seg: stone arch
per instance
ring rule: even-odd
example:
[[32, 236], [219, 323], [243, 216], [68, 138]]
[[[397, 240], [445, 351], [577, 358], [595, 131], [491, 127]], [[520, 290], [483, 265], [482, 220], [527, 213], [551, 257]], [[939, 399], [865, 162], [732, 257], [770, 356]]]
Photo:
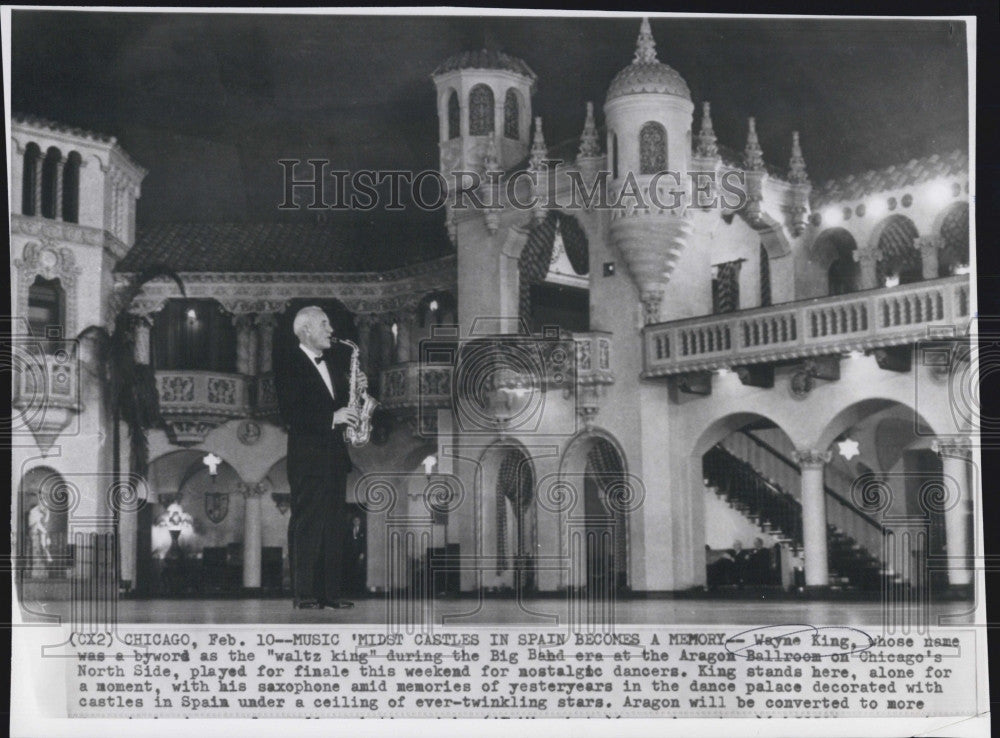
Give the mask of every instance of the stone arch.
[[42, 158], [41, 150], [37, 143], [31, 142], [25, 146], [23, 157], [22, 188], [22, 205], [21, 212], [25, 215], [40, 215], [40, 202], [37, 194], [41, 184], [39, 168]]
[[457, 91], [450, 87], [446, 94], [446, 102], [447, 140], [451, 140], [457, 138], [461, 135], [461, 113], [459, 100]]
[[910, 405], [897, 399], [878, 397], [872, 397], [852, 403], [843, 408], [826, 421], [813, 447], [822, 451], [827, 449], [839, 436], [865, 418], [894, 406], [900, 406], [911, 412], [918, 435], [933, 438], [940, 430], [941, 422], [933, 424], [924, 414], [919, 412]]
[[[568, 484], [573, 491], [574, 505], [560, 510], [559, 532], [561, 537], [567, 521], [572, 518], [577, 524], [582, 521], [585, 527], [610, 528], [611, 581], [596, 585], [599, 591], [608, 591], [612, 586], [617, 592], [626, 589], [630, 584], [631, 543], [632, 523], [629, 513], [633, 503], [641, 504], [645, 492], [632, 488], [638, 481], [629, 477], [627, 456], [621, 444], [613, 434], [600, 427], [592, 427], [575, 435], [566, 446], [559, 463], [559, 484]], [[571, 585], [594, 584], [593, 557], [588, 555], [586, 560], [574, 568], [578, 578]], [[592, 532], [586, 531], [586, 540], [577, 545], [570, 541], [559, 541], [559, 550], [571, 553], [579, 548], [585, 549], [596, 542]], [[608, 494], [627, 494], [629, 499], [609, 500]], [[604, 461], [594, 458], [595, 454], [604, 457]]]
[[860, 267], [855, 258], [857, 244], [852, 234], [844, 228], [835, 227], [824, 230], [813, 243], [810, 253], [810, 259], [826, 273], [828, 282], [827, 295], [837, 295], [857, 291], [861, 285]]
[[[476, 498], [481, 500], [479, 527], [480, 533], [479, 547], [482, 555], [497, 560], [497, 569], [482, 571], [483, 586], [488, 589], [513, 587], [516, 583], [515, 572], [520, 570], [522, 588], [535, 578], [534, 553], [537, 541], [537, 503], [535, 491], [538, 479], [536, 467], [529, 450], [517, 439], [505, 438], [492, 442], [479, 457], [476, 484]], [[515, 521], [513, 530], [509, 525]]]
[[940, 235], [942, 240], [939, 258], [939, 268], [942, 276], [953, 272], [956, 267], [970, 265], [970, 228], [969, 205], [968, 201], [954, 202], [944, 209], [935, 220], [932, 232]]
[[41, 198], [36, 214], [52, 219], [57, 218], [61, 204], [60, 199], [60, 186], [59, 182], [63, 161], [61, 150], [52, 145], [46, 152], [42, 165], [42, 175]]
[[895, 213], [884, 218], [872, 231], [868, 247], [876, 256], [876, 271], [878, 284], [884, 284], [886, 277], [893, 275], [898, 276], [901, 284], [922, 280], [922, 264], [920, 252], [915, 243], [919, 233], [913, 221], [905, 215]]
[[485, 84], [477, 84], [469, 91], [469, 134], [482, 136], [494, 133], [495, 121], [494, 117], [495, 105], [494, 94], [492, 88]]
[[517, 89], [512, 87], [507, 90], [504, 103], [504, 137], [515, 140], [519, 140], [521, 128], [521, 112], [523, 105], [523, 101], [520, 93]]
[[80, 169], [82, 162], [80, 154], [76, 151], [72, 151], [67, 157], [63, 169], [62, 218], [64, 222], [79, 223], [80, 190]]
[[661, 123], [654, 121], [648, 121], [641, 126], [639, 134], [640, 170], [640, 175], [650, 175], [668, 170], [667, 151], [667, 131]]
[[222, 372], [235, 372], [237, 368], [237, 332], [232, 316], [219, 301], [211, 298], [170, 298], [155, 315], [150, 333], [151, 363], [158, 370], [206, 370]]
[[17, 555], [22, 563], [20, 570], [24, 576], [35, 579], [46, 579], [65, 575], [67, 567], [73, 563], [69, 560], [68, 519], [80, 498], [80, 492], [71, 484], [67, 484], [63, 477], [56, 469], [46, 466], [35, 466], [23, 472], [18, 489]]
[[531, 286], [544, 281], [551, 265], [557, 229], [561, 232], [563, 239], [563, 246], [573, 269], [578, 274], [587, 274], [589, 270], [589, 242], [585, 231], [575, 216], [551, 209], [542, 221], [533, 225], [528, 232], [526, 241], [518, 256], [518, 294], [519, 316], [530, 324], [532, 311]]

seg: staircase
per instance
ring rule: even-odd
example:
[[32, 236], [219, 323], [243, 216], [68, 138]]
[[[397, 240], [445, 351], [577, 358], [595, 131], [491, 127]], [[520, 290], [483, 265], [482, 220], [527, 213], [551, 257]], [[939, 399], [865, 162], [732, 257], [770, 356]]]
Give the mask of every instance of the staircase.
[[[800, 470], [796, 464], [747, 429], [731, 436], [707, 452], [703, 459], [703, 474], [707, 485], [734, 507], [791, 549], [795, 556], [802, 555], [802, 510], [800, 500], [789, 491], [800, 489]], [[884, 565], [882, 559], [884, 530], [880, 523], [853, 506], [843, 494], [827, 485], [826, 492], [828, 531], [828, 561], [831, 587], [864, 591], [878, 591], [887, 583], [899, 585], [902, 578]]]

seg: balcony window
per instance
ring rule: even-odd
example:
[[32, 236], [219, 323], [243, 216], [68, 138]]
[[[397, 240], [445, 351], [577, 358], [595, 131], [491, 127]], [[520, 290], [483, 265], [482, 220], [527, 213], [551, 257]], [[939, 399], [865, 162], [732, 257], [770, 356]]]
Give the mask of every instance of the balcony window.
[[509, 89], [506, 94], [504, 112], [504, 134], [506, 138], [517, 140], [519, 137], [519, 120], [520, 112], [519, 99], [517, 94], [513, 89]]
[[530, 285], [531, 308], [530, 313], [530, 327], [533, 333], [541, 333], [544, 326], [558, 326], [565, 331], [589, 331], [589, 290], [544, 282]]
[[667, 169], [667, 136], [664, 127], [656, 122], [648, 122], [641, 127], [640, 134], [640, 173], [644, 175], [658, 173]]
[[36, 199], [36, 193], [39, 182], [39, 164], [41, 160], [40, 148], [34, 143], [29, 143], [25, 149], [23, 162], [22, 185], [22, 213], [26, 215], [37, 215], [38, 207]]
[[453, 91], [449, 94], [448, 107], [448, 139], [450, 140], [460, 136], [460, 107], [457, 93]]
[[470, 135], [488, 135], [494, 132], [494, 98], [492, 90], [488, 86], [480, 84], [473, 87], [470, 93], [470, 107], [469, 111], [470, 125]]
[[717, 314], [734, 312], [740, 309], [740, 300], [739, 277], [743, 259], [719, 264], [713, 267], [712, 293], [713, 307], [713, 313]]
[[58, 279], [46, 280], [39, 276], [29, 289], [28, 300], [28, 318], [31, 334], [37, 338], [48, 338], [48, 329], [53, 327], [61, 338], [63, 331], [65, 308], [65, 294]]
[[224, 313], [218, 303], [211, 300], [171, 300], [156, 317], [152, 331], [153, 361], [156, 369], [183, 370], [202, 370], [232, 373], [236, 372], [236, 331], [231, 315]]

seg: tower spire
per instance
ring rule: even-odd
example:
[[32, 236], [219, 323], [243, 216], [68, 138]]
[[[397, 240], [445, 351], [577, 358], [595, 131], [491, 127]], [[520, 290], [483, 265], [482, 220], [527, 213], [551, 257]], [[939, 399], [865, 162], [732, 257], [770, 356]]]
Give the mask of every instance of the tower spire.
[[701, 127], [698, 135], [697, 156], [704, 158], [714, 158], [718, 156], [717, 139], [714, 131], [710, 113], [710, 102], [704, 101], [702, 108], [702, 114]]
[[655, 44], [648, 18], [644, 17], [642, 20], [636, 46], [636, 50], [633, 64], [646, 63], [658, 63]]
[[759, 143], [755, 125], [755, 118], [751, 116], [748, 120], [749, 126], [747, 140], [744, 152], [745, 165], [749, 171], [763, 171], [765, 167], [763, 157], [763, 153]]
[[806, 164], [801, 149], [799, 135], [798, 131], [793, 131], [792, 136], [792, 146], [788, 177], [790, 182], [794, 184], [806, 184], [809, 182], [808, 175], [806, 171]]
[[598, 135], [594, 118], [593, 103], [588, 101], [586, 105], [586, 115], [584, 127], [580, 139], [580, 145], [578, 155], [579, 158], [587, 158], [600, 156], [600, 148], [598, 140]]
[[532, 147], [531, 145], [529, 163], [531, 169], [538, 171], [541, 169], [542, 161], [547, 158], [547, 150], [542, 131], [542, 118], [536, 115]]

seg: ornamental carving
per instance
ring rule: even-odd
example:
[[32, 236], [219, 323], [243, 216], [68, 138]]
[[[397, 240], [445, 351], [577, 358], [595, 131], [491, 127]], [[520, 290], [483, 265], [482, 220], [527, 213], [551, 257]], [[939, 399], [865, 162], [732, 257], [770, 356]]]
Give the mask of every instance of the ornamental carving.
[[232, 406], [236, 404], [236, 386], [234, 380], [220, 377], [209, 377], [207, 381], [207, 396], [209, 404], [219, 404]]
[[82, 269], [77, 266], [74, 254], [70, 248], [60, 245], [50, 237], [43, 236], [40, 242], [31, 241], [24, 245], [21, 258], [15, 259], [14, 264], [18, 277], [18, 301], [16, 315], [24, 317], [28, 316], [28, 297], [30, 288], [38, 276], [48, 280], [58, 279], [65, 296], [65, 317], [64, 336], [74, 336], [77, 332], [77, 279], [82, 273]]
[[160, 402], [170, 403], [171, 402], [179, 403], [188, 402], [193, 402], [194, 398], [194, 378], [191, 376], [166, 376], [160, 375]]
[[821, 468], [830, 461], [832, 455], [830, 451], [821, 451], [814, 449], [796, 449], [793, 453], [796, 463], [805, 468]]

